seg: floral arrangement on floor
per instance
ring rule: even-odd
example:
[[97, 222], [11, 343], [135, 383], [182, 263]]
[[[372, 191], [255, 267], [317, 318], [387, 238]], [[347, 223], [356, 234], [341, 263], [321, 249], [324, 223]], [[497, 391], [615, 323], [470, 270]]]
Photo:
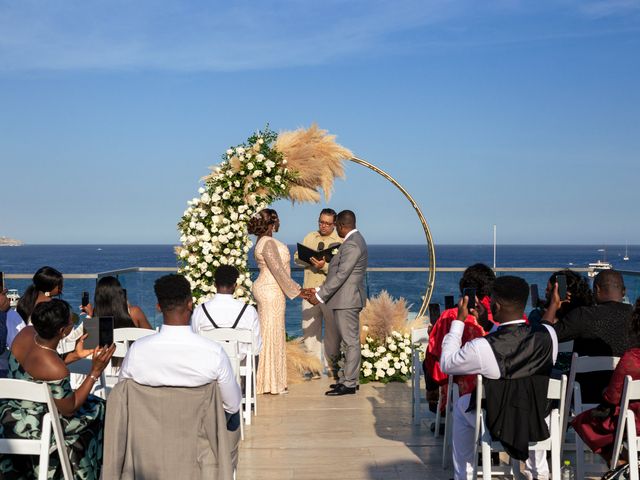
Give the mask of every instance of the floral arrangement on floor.
[[246, 142], [228, 149], [222, 156], [222, 162], [212, 169], [212, 173], [204, 178], [204, 185], [198, 189], [199, 195], [188, 202], [188, 207], [178, 225], [182, 246], [176, 249], [180, 265], [180, 272], [190, 281], [195, 303], [200, 304], [212, 297], [215, 292], [213, 278], [216, 268], [221, 265], [234, 265], [240, 272], [235, 297], [250, 302], [252, 282], [247, 267], [248, 253], [252, 244], [247, 233], [247, 222], [252, 216], [278, 199], [288, 198], [295, 202], [319, 202], [321, 188], [329, 198], [335, 177], [343, 176], [343, 160], [351, 157], [353, 153], [335, 142], [335, 137], [313, 125], [309, 128], [278, 134], [266, 128], [249, 137]]
[[368, 300], [360, 315], [361, 329], [360, 333], [362, 358], [360, 376], [360, 384], [375, 381], [386, 383], [393, 381], [407, 381], [410, 376], [412, 359], [411, 332], [412, 328], [418, 328], [424, 326], [424, 318], [418, 318], [411, 322], [407, 321], [409, 311], [404, 298], [394, 299], [384, 289], [379, 295]]

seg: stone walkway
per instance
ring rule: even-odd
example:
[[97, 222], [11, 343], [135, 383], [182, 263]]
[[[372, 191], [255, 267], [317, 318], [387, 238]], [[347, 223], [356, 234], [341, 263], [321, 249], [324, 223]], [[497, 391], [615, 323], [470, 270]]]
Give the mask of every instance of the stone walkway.
[[411, 385], [395, 383], [384, 385], [376, 383], [361, 385], [358, 394], [339, 397], [328, 397], [323, 394], [328, 388], [329, 380], [323, 379], [290, 386], [290, 394], [277, 396], [263, 395], [258, 397], [258, 416], [253, 417], [253, 424], [245, 429], [245, 439], [241, 446], [237, 480], [302, 479], [366, 479], [403, 480], [420, 479], [439, 480], [452, 478], [451, 470], [446, 471], [441, 468], [442, 438], [434, 439], [427, 426], [427, 419], [421, 427], [411, 425]]

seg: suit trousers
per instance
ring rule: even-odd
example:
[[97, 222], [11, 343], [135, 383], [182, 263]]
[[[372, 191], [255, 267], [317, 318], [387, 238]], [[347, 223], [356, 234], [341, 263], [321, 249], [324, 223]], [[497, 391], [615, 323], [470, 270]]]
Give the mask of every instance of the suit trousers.
[[329, 343], [334, 344], [337, 334], [333, 320], [333, 311], [323, 304], [314, 305], [305, 300], [302, 300], [302, 319], [303, 343], [308, 353], [316, 357], [328, 366], [330, 366], [326, 359], [323, 362], [323, 318], [324, 320], [324, 338], [329, 337]]
[[343, 384], [348, 387], [356, 387], [359, 382], [359, 377], [361, 356], [360, 339], [359, 316], [361, 308], [354, 309], [333, 309], [333, 321], [337, 334], [334, 338], [328, 338], [325, 334], [325, 352], [329, 361], [336, 361], [340, 358], [341, 348], [341, 342], [344, 349], [344, 365], [340, 370], [338, 374], [338, 382]]
[[[474, 447], [475, 411], [468, 411], [471, 394], [466, 394], [459, 398], [453, 410], [453, 423], [452, 446], [454, 477], [455, 480], [473, 480], [473, 474], [474, 466], [478, 459], [473, 456]], [[541, 480], [549, 480], [549, 469], [546, 456], [546, 451], [542, 450], [531, 450], [529, 453], [529, 458], [525, 463], [525, 476], [529, 479], [533, 478]], [[549, 416], [545, 420], [549, 423]]]

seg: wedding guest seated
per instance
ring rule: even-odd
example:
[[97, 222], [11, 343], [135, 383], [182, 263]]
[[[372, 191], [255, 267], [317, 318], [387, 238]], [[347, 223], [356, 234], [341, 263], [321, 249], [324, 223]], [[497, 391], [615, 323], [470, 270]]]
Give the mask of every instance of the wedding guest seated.
[[[492, 269], [486, 265], [479, 263], [467, 267], [458, 283], [461, 295], [466, 287], [476, 289], [476, 296], [484, 306], [484, 310], [487, 314], [487, 321], [483, 324], [479, 323], [475, 316], [469, 314], [465, 321], [462, 341], [463, 345], [470, 340], [486, 335], [494, 324], [489, 306], [490, 300], [489, 296], [491, 287], [496, 277]], [[430, 390], [434, 389], [439, 390], [439, 386], [446, 386], [449, 376], [442, 372], [440, 365], [441, 348], [443, 339], [450, 329], [452, 323], [458, 316], [458, 307], [444, 310], [429, 333], [429, 342], [424, 362], [425, 377]], [[460, 390], [460, 396], [471, 392], [475, 389], [476, 375], [462, 375], [455, 378]], [[443, 411], [446, 403], [442, 402]]]
[[114, 328], [138, 328], [153, 329], [141, 308], [128, 303], [125, 292], [117, 278], [110, 276], [100, 278], [97, 284], [94, 295], [94, 304], [89, 304], [85, 306], [80, 306], [80, 309], [88, 315], [88, 318], [95, 317], [114, 317]]
[[547, 310], [552, 299], [553, 289], [557, 281], [557, 275], [563, 275], [566, 277], [567, 290], [568, 294], [568, 301], [563, 303], [556, 313], [556, 317], [559, 321], [571, 311], [577, 308], [585, 306], [592, 306], [594, 303], [593, 294], [586, 278], [573, 270], [568, 269], [564, 269], [554, 272], [549, 278], [545, 290], [545, 299], [544, 304], [537, 308], [534, 308], [529, 314], [527, 319], [531, 322], [541, 322], [545, 311]]
[[197, 333], [218, 328], [229, 328], [253, 331], [253, 338], [254, 350], [250, 351], [250, 344], [239, 344], [239, 351], [243, 356], [249, 354], [258, 355], [262, 347], [262, 343], [258, 315], [255, 308], [242, 301], [232, 298], [236, 289], [239, 272], [236, 267], [228, 265], [221, 265], [216, 270], [214, 277], [216, 292], [214, 298], [198, 306], [193, 313], [191, 323], [193, 331]]
[[[640, 298], [635, 303], [635, 309], [631, 318], [631, 329], [632, 347], [624, 353], [614, 371], [610, 381], [602, 396], [600, 405], [596, 408], [585, 411], [576, 417], [572, 424], [575, 430], [592, 451], [600, 455], [609, 463], [613, 452], [613, 444], [620, 412], [620, 404], [625, 378], [628, 374], [634, 380], [640, 380]], [[640, 432], [640, 402], [630, 402], [629, 408], [634, 411], [636, 420], [636, 430]]]
[[[603, 270], [595, 277], [593, 286], [595, 305], [580, 307], [569, 312], [562, 320], [558, 320], [557, 314], [563, 303], [558, 295], [557, 284], [554, 288], [548, 308], [543, 316], [543, 320], [553, 324], [558, 337], [559, 343], [574, 340], [574, 352], [581, 356], [622, 356], [631, 345], [629, 324], [633, 307], [623, 302], [625, 288], [622, 275], [614, 270]], [[580, 383], [583, 403], [598, 403], [611, 377], [611, 371], [582, 373], [576, 376], [576, 381]]]
[[7, 323], [6, 325], [7, 312], [10, 308], [10, 301], [6, 295], [7, 289], [0, 291], [0, 377], [4, 377], [8, 366], [7, 360], [8, 356], [8, 352], [6, 348], [7, 332]]
[[37, 304], [48, 301], [62, 293], [63, 285], [63, 276], [59, 271], [52, 267], [44, 266], [37, 270], [32, 279], [32, 283], [25, 291], [20, 298], [16, 310], [9, 310], [7, 313], [6, 325], [7, 323], [7, 348], [11, 348], [12, 343], [17, 334], [29, 323], [30, 316]]
[[[71, 388], [69, 371], [56, 350], [59, 341], [72, 331], [73, 322], [69, 305], [62, 300], [53, 299], [37, 305], [31, 314], [31, 324], [20, 331], [14, 340], [9, 357], [9, 378], [45, 383], [49, 386], [59, 413], [72, 469], [76, 479], [99, 478], [102, 461], [102, 435], [105, 407], [103, 400], [90, 395], [90, 391], [109, 361], [116, 346], [94, 349], [91, 372], [74, 392]], [[0, 431], [4, 438], [39, 438], [42, 427], [41, 423], [46, 408], [44, 404], [11, 400], [0, 402]], [[0, 478], [37, 478], [37, 457], [25, 456], [0, 456]], [[58, 454], [50, 455], [48, 478], [61, 478]]]
[[[593, 294], [586, 278], [578, 273], [568, 269], [564, 269], [555, 272], [550, 276], [545, 289], [545, 303], [539, 307], [532, 310], [528, 316], [529, 322], [541, 322], [542, 318], [552, 299], [552, 293], [557, 280], [558, 275], [564, 275], [566, 278], [568, 297], [568, 301], [563, 303], [560, 308], [556, 313], [556, 318], [560, 320], [566, 317], [571, 311], [584, 306], [592, 306], [594, 303]], [[568, 374], [571, 364], [572, 352], [560, 352], [554, 369], [559, 372]]]
[[234, 414], [239, 411], [241, 399], [240, 387], [236, 381], [229, 359], [220, 345], [193, 332], [190, 326], [190, 322], [193, 305], [192, 295], [189, 282], [182, 275], [166, 275], [155, 281], [154, 288], [159, 308], [163, 316], [163, 324], [159, 333], [142, 338], [133, 343], [127, 352], [120, 371], [119, 379], [131, 379], [140, 384], [153, 386], [197, 387], [217, 381], [226, 413]]
[[[549, 471], [545, 451], [528, 451], [528, 443], [549, 438], [549, 432], [545, 418], [547, 406], [547, 392], [550, 373], [557, 354], [558, 345], [554, 328], [548, 325], [528, 324], [524, 318], [524, 314], [529, 292], [528, 284], [521, 277], [505, 276], [496, 278], [491, 289], [490, 309], [499, 328], [486, 336], [474, 339], [461, 346], [466, 320], [470, 314], [479, 319], [485, 306], [478, 302], [478, 310], [467, 311], [468, 298], [463, 296], [458, 305], [458, 314], [443, 342], [440, 363], [443, 372], [449, 375], [483, 374], [486, 397], [486, 422], [493, 438], [500, 441], [511, 458], [527, 461], [526, 467], [535, 479], [548, 479]], [[453, 454], [454, 476], [456, 480], [473, 478], [474, 463], [478, 460], [474, 456], [475, 399], [468, 393], [459, 398], [454, 408], [452, 447]]]

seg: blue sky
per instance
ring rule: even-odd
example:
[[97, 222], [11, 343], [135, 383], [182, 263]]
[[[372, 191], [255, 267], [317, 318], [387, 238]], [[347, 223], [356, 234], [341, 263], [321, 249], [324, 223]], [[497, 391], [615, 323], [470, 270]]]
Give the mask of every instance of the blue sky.
[[[414, 197], [428, 219], [436, 243], [490, 243], [495, 222], [501, 243], [640, 243], [636, 211], [640, 195], [640, 0], [475, 1], [267, 1], [259, 2], [163, 1], [0, 1], [0, 136], [1, 194], [0, 233], [34, 243], [176, 243], [178, 236], [175, 225], [209, 167], [217, 163], [223, 152], [269, 122], [274, 130], [294, 129], [314, 122], [338, 135], [339, 141], [359, 156], [391, 173]], [[402, 195], [383, 179], [357, 165], [347, 165], [347, 179], [337, 181], [331, 207], [354, 209], [369, 243], [419, 243], [424, 239], [416, 216]], [[275, 205], [284, 220], [280, 238], [293, 243], [314, 227], [319, 205], [294, 206], [283, 200]]]

